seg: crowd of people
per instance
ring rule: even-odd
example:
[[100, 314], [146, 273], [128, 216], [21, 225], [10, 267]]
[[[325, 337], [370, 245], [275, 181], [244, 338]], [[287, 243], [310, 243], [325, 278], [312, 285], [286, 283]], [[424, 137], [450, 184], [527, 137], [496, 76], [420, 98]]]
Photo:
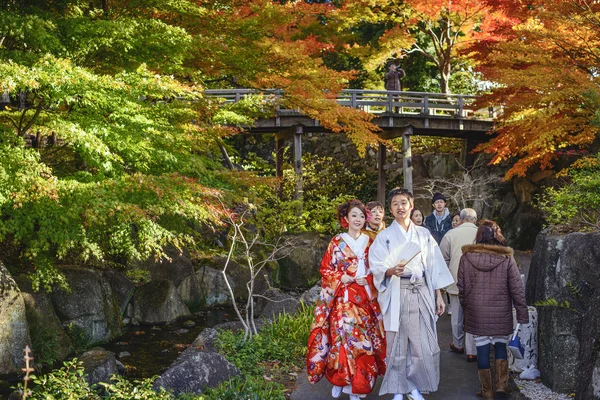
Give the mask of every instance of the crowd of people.
[[[477, 395], [485, 399], [493, 399], [495, 393], [508, 393], [507, 344], [513, 329], [513, 305], [520, 324], [528, 323], [528, 313], [520, 273], [499, 226], [491, 220], [477, 221], [476, 211], [468, 207], [453, 215], [448, 209], [446, 197], [436, 192], [432, 199], [433, 212], [425, 218], [423, 212], [414, 208], [413, 193], [396, 187], [388, 195], [387, 202], [394, 221], [386, 228], [384, 204], [370, 201], [365, 207], [359, 200], [348, 201], [339, 207], [338, 214], [341, 225], [346, 231], [335, 236], [331, 241], [320, 266], [322, 289], [316, 306], [308, 344], [307, 369], [309, 380], [315, 384], [325, 376], [332, 385], [332, 398], [339, 398], [344, 392], [353, 400], [364, 397], [372, 391], [379, 376], [383, 376], [379, 394], [394, 394], [394, 400], [402, 400], [405, 395], [411, 400], [423, 400], [423, 395], [437, 391], [440, 379], [440, 350], [435, 323], [448, 307], [452, 326], [451, 351], [461, 354], [467, 353], [467, 361], [476, 361], [481, 388]], [[495, 380], [491, 374], [490, 353], [492, 343], [495, 351]]]

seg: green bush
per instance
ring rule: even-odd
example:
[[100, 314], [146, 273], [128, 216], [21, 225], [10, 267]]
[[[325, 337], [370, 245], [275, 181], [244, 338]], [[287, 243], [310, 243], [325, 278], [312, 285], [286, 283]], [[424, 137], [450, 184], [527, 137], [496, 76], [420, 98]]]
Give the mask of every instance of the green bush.
[[156, 377], [142, 380], [135, 380], [132, 382], [120, 376], [113, 376], [111, 383], [100, 383], [105, 389], [105, 397], [110, 399], [119, 400], [168, 400], [173, 399], [173, 396], [162, 388], [158, 391], [153, 391], [153, 383]]
[[285, 389], [282, 385], [275, 382], [268, 382], [261, 376], [250, 376], [246, 377], [237, 377], [223, 383], [217, 387], [209, 389], [201, 396], [181, 396], [178, 400], [282, 400], [286, 399], [285, 394]]
[[[34, 387], [31, 394], [28, 398], [34, 400], [78, 400], [82, 399], [95, 400], [101, 398], [86, 381], [84, 377], [84, 369], [81, 362], [76, 359], [71, 361], [64, 362], [64, 366], [60, 369], [39, 377], [34, 375], [31, 376]], [[22, 389], [22, 384], [18, 386]]]
[[279, 368], [283, 371], [290, 371], [303, 364], [306, 352], [309, 332], [313, 315], [313, 308], [302, 304], [301, 309], [296, 315], [282, 314], [272, 322], [263, 327], [261, 331], [248, 340], [244, 340], [244, 332], [220, 331], [216, 342], [217, 349], [245, 375], [261, 375], [265, 373], [265, 363], [277, 360]]
[[555, 228], [562, 231], [581, 231], [600, 230], [600, 153], [594, 157], [587, 157], [574, 164], [570, 169], [562, 184], [558, 186], [546, 188], [539, 200], [539, 205], [544, 214], [548, 223]]

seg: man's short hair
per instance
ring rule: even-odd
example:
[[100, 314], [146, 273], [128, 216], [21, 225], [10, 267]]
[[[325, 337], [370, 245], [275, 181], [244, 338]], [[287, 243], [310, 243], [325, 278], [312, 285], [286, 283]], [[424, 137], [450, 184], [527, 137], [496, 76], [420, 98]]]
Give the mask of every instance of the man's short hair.
[[389, 192], [387, 198], [388, 207], [391, 207], [391, 203], [394, 197], [401, 195], [406, 197], [411, 205], [414, 205], [414, 198], [412, 193], [408, 190], [403, 188], [397, 187], [396, 187]]
[[460, 217], [461, 221], [471, 222], [474, 223], [477, 219], [477, 214], [475, 210], [471, 208], [465, 208], [460, 211]]
[[377, 201], [372, 201], [367, 203], [366, 208], [367, 210], [371, 210], [377, 207], [382, 208], [380, 209], [385, 210], [385, 208], [381, 202]]

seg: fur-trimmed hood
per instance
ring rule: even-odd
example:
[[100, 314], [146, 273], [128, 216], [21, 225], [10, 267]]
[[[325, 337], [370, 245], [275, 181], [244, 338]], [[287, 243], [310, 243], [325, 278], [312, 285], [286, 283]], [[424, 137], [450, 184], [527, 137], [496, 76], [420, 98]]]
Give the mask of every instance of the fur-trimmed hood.
[[471, 245], [466, 245], [462, 247], [463, 254], [468, 252], [479, 253], [483, 253], [495, 255], [506, 256], [513, 256], [513, 249], [509, 247], [505, 246], [501, 246], [481, 244], [469, 244]]
[[462, 247], [463, 257], [475, 268], [482, 271], [490, 271], [501, 265], [511, 261], [513, 254], [513, 249], [509, 247], [492, 245], [478, 244], [474, 244], [470, 245], [466, 245]]

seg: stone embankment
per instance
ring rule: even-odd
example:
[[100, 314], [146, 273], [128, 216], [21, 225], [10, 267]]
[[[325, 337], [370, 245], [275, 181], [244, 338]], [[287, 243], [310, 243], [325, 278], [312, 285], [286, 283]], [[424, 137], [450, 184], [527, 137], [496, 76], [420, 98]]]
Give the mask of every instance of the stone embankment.
[[544, 230], [537, 238], [527, 283], [527, 302], [537, 306], [538, 318], [539, 369], [541, 373], [542, 382], [553, 391], [568, 394], [575, 393], [575, 400], [594, 400], [600, 398], [600, 306], [600, 233], [573, 233], [566, 235], [556, 235]]

